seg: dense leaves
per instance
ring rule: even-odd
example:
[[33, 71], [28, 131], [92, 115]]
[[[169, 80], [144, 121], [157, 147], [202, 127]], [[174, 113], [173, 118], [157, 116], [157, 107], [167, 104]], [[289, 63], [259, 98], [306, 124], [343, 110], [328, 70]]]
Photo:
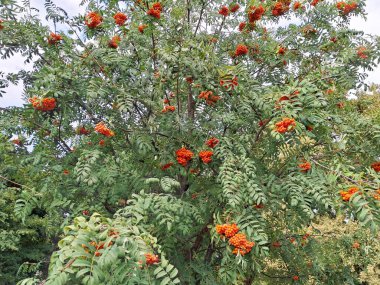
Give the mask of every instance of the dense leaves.
[[[21, 53], [27, 62], [33, 62], [33, 70], [11, 74], [1, 73], [0, 89], [11, 83], [24, 83], [25, 106], [0, 109], [0, 241], [0, 281], [4, 284], [223, 284], [359, 284], [363, 281], [376, 283], [375, 269], [378, 264], [380, 211], [378, 198], [380, 135], [378, 107], [380, 100], [378, 93], [360, 93], [355, 100], [350, 100], [348, 93], [363, 86], [367, 71], [371, 71], [380, 58], [379, 38], [348, 28], [352, 16], [364, 16], [365, 1], [238, 1], [234, 2], [190, 0], [141, 1], [85, 0], [80, 4], [87, 8], [82, 15], [71, 17], [50, 0], [45, 1], [47, 26], [27, 0], [20, 2], [9, 0], [0, 6], [0, 54], [5, 59]], [[237, 230], [228, 235], [223, 227], [234, 224]]]

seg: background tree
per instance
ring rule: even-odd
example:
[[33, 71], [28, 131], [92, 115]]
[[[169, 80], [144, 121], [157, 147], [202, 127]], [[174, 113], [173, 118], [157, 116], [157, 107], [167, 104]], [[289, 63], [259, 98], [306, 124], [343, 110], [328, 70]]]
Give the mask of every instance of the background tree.
[[[0, 14], [0, 51], [5, 59], [18, 52], [34, 63], [34, 70], [2, 75], [1, 88], [11, 82], [24, 82], [26, 105], [22, 108], [1, 109], [1, 203], [8, 206], [1, 209], [2, 271], [4, 283], [11, 284], [30, 275], [19, 284], [263, 284], [360, 284], [376, 265], [379, 218], [379, 127], [376, 112], [365, 103], [378, 97], [360, 96], [358, 101], [347, 101], [347, 92], [363, 85], [366, 70], [371, 70], [379, 59], [379, 39], [348, 27], [352, 15], [364, 16], [365, 1], [206, 1], [81, 1], [87, 8], [86, 14], [71, 18], [50, 0], [44, 1], [50, 27], [42, 25], [37, 13], [26, 0], [20, 5], [12, 0], [2, 3]], [[342, 216], [357, 222], [364, 230], [343, 233], [338, 229]], [[324, 226], [331, 219], [334, 232], [325, 232], [318, 226], [321, 220]]]

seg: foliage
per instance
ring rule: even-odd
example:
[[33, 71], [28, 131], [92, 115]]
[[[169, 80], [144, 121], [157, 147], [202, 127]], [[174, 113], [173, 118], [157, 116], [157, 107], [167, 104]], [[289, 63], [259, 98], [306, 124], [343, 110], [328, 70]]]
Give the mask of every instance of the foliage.
[[[237, 1], [165, 0], [158, 4], [151, 1], [82, 0], [85, 14], [72, 17], [50, 0], [45, 1], [47, 26], [28, 1], [6, 0], [0, 7], [0, 54], [4, 59], [20, 53], [34, 68], [11, 74], [1, 73], [0, 90], [12, 83], [24, 84], [25, 106], [0, 109], [0, 251], [0, 281], [5, 284], [235, 284], [359, 284], [363, 282], [377, 282], [373, 274], [379, 264], [377, 243], [380, 221], [379, 199], [375, 196], [379, 187], [380, 157], [379, 101], [379, 93], [358, 93], [355, 101], [349, 98], [348, 93], [363, 86], [367, 71], [372, 70], [380, 58], [380, 39], [348, 27], [352, 16], [364, 16], [365, 0], [349, 1], [349, 11], [335, 1]], [[216, 225], [236, 224], [240, 234], [255, 245], [246, 254], [234, 250], [231, 239], [216, 232]], [[343, 216], [356, 230], [341, 231]], [[319, 228], [330, 224], [332, 233]]]

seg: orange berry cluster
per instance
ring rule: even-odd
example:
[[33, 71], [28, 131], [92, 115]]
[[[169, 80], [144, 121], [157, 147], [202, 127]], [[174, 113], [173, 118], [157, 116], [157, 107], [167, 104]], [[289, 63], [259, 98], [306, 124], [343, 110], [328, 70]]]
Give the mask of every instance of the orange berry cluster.
[[145, 253], [146, 264], [149, 265], [155, 264], [159, 262], [160, 260], [158, 256], [159, 255], [155, 255], [151, 253]]
[[172, 162], [170, 162], [161, 166], [161, 170], [166, 170], [172, 166], [173, 166], [174, 163]]
[[234, 235], [238, 233], [239, 229], [237, 225], [235, 224], [224, 224], [220, 225], [216, 225], [216, 229], [217, 233], [226, 237], [229, 238], [233, 237]]
[[237, 76], [235, 76], [231, 79], [233, 80], [220, 80], [220, 84], [221, 86], [226, 88], [227, 89], [231, 88], [233, 91], [235, 87], [238, 86], [238, 80]]
[[272, 15], [275, 16], [280, 16], [286, 13], [290, 8], [290, 0], [283, 0], [275, 3], [273, 8], [272, 11]]
[[[102, 253], [98, 251], [105, 248], [103, 247], [106, 245], [105, 242], [101, 242], [97, 243], [95, 241], [91, 241], [89, 244], [94, 247], [95, 247], [95, 251], [94, 254], [97, 258], [98, 257], [102, 255]], [[90, 252], [90, 249], [84, 244], [81, 245], [87, 253]], [[111, 240], [107, 245], [107, 247], [109, 247], [113, 245], [113, 243]]]
[[211, 148], [214, 148], [219, 142], [219, 140], [217, 138], [213, 137], [209, 139], [204, 143]]
[[13, 144], [18, 145], [20, 146], [21, 144], [21, 140], [17, 138], [15, 139], [13, 139], [12, 142]]
[[58, 43], [58, 42], [62, 40], [62, 36], [58, 34], [52, 33], [51, 32], [48, 38], [48, 44], [50, 45], [54, 45]]
[[175, 106], [167, 105], [169, 106], [164, 106], [163, 110], [160, 112], [165, 113], [170, 112], [174, 112], [176, 108]]
[[221, 99], [221, 97], [216, 95], [215, 94], [214, 96], [212, 91], [202, 91], [198, 97], [200, 99], [204, 99], [206, 100], [206, 104], [209, 105], [213, 106], [215, 103]]
[[349, 201], [352, 195], [353, 195], [360, 190], [356, 187], [352, 187], [350, 188], [346, 191], [340, 191], [340, 195], [341, 195], [343, 201]]
[[380, 201], [380, 189], [376, 190], [375, 194], [373, 194], [373, 198], [376, 200]]
[[147, 11], [147, 15], [149, 15], [155, 18], [160, 19], [160, 15], [162, 11], [163, 7], [162, 7], [161, 3], [157, 2], [155, 3], [153, 3], [152, 7]]
[[200, 151], [199, 154], [200, 159], [201, 157], [202, 162], [207, 164], [213, 161], [212, 160], [213, 153], [212, 151], [204, 150], [205, 151]]
[[29, 99], [29, 101], [32, 105], [35, 110], [44, 111], [44, 112], [49, 111], [50, 111], [56, 108], [56, 100], [53, 98], [41, 98], [33, 97]]
[[313, 0], [311, 3], [312, 6], [316, 6], [318, 4], [320, 0]]
[[227, 17], [229, 15], [230, 11], [228, 7], [226, 6], [222, 6], [218, 12], [219, 14], [225, 17]]
[[357, 49], [357, 53], [358, 57], [359, 57], [363, 59], [367, 59], [368, 57], [369, 56], [365, 53], [367, 52], [367, 48], [363, 46], [362, 46]]
[[247, 22], [241, 22], [238, 27], [238, 28], [240, 32], [243, 31], [247, 24], [245, 23]]
[[287, 48], [280, 46], [277, 51], [277, 54], [282, 55], [284, 55], [286, 51], [286, 49]]
[[255, 244], [254, 242], [247, 241], [245, 234], [236, 234], [236, 235], [231, 238], [230, 237], [229, 243], [235, 247], [233, 251], [233, 254], [237, 255], [239, 253], [242, 255], [244, 255], [250, 252], [252, 248]]
[[375, 162], [371, 164], [371, 168], [376, 172], [380, 172], [380, 162]]
[[350, 12], [354, 11], [357, 7], [357, 3], [354, 2], [350, 3], [346, 3], [345, 1], [341, 1], [336, 4], [337, 9], [341, 11], [344, 15], [348, 15]]
[[143, 33], [145, 28], [149, 27], [148, 26], [144, 24], [142, 24], [138, 26], [138, 29], [140, 33]]
[[298, 10], [298, 9], [302, 8], [302, 4], [301, 3], [297, 1], [297, 2], [294, 3], [293, 8], [294, 10]]
[[247, 240], [245, 234], [239, 233], [238, 234], [239, 229], [237, 225], [235, 224], [225, 224], [221, 225], [216, 225], [216, 229], [217, 233], [228, 238], [229, 238], [229, 244], [235, 247], [232, 252], [236, 255], [239, 253], [242, 255], [244, 255], [250, 252], [255, 243]]
[[91, 133], [91, 131], [86, 129], [85, 127], [81, 126], [77, 128], [76, 133], [80, 135], [87, 135]]
[[121, 40], [121, 38], [117, 35], [113, 37], [112, 38], [109, 42], [108, 45], [111, 49], [112, 48], [116, 49], [118, 46]]
[[85, 18], [85, 24], [91, 29], [93, 29], [97, 27], [102, 23], [103, 19], [103, 17], [99, 14], [96, 12], [91, 12], [87, 14]]
[[115, 238], [119, 237], [119, 233], [117, 229], [110, 229], [108, 233], [108, 236], [111, 237]]
[[182, 148], [176, 151], [176, 154], [177, 158], [176, 158], [178, 163], [185, 167], [186, 167], [189, 161], [193, 158], [194, 154], [194, 153], [184, 147], [182, 147]]
[[248, 53], [248, 47], [246, 45], [242, 44], [238, 44], [235, 51], [235, 57], [245, 55]]
[[297, 166], [299, 167], [301, 172], [308, 172], [311, 168], [311, 164], [308, 162], [304, 162], [306, 163], [302, 163]]
[[231, 13], [235, 13], [236, 12], [240, 9], [240, 5], [238, 3], [234, 3], [230, 5], [229, 9]]
[[295, 120], [291, 118], [284, 118], [283, 120], [275, 124], [276, 131], [279, 133], [283, 133], [291, 131], [295, 128], [296, 124]]
[[253, 6], [250, 7], [248, 13], [248, 18], [251, 25], [254, 26], [256, 21], [260, 20], [265, 12], [265, 10], [263, 6], [261, 5], [257, 7]]
[[117, 12], [119, 13], [116, 13], [113, 17], [115, 21], [116, 24], [120, 26], [123, 26], [127, 20], [128, 19], [127, 15], [123, 14], [125, 13]]
[[103, 122], [98, 123], [95, 127], [95, 131], [101, 134], [102, 134], [107, 137], [111, 137], [115, 135], [115, 133], [108, 128], [107, 128]]

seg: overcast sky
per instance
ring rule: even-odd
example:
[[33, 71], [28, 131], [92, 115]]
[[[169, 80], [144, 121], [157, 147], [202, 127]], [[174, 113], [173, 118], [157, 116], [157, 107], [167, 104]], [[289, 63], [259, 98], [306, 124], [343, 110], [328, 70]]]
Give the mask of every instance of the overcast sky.
[[[367, 5], [366, 10], [368, 14], [367, 21], [357, 18], [353, 18], [351, 26], [356, 29], [364, 31], [366, 33], [380, 35], [380, 6], [379, 4], [380, 0], [367, 0]], [[0, 107], [15, 106], [21, 106], [24, 102], [22, 99], [22, 86], [15, 86], [13, 85], [6, 89], [6, 93], [0, 100]], [[27, 69], [31, 66], [25, 66], [22, 57], [17, 55], [8, 60], [0, 60], [0, 70], [7, 72], [16, 72], [22, 69]], [[84, 13], [84, 8], [79, 6], [80, 0], [55, 0], [55, 2], [72, 16], [80, 13]], [[367, 82], [371, 83], [372, 82], [380, 84], [380, 66], [370, 73]], [[46, 1], [42, 0], [31, 0], [31, 6], [34, 7], [39, 8], [43, 17], [45, 16], [43, 4]]]

